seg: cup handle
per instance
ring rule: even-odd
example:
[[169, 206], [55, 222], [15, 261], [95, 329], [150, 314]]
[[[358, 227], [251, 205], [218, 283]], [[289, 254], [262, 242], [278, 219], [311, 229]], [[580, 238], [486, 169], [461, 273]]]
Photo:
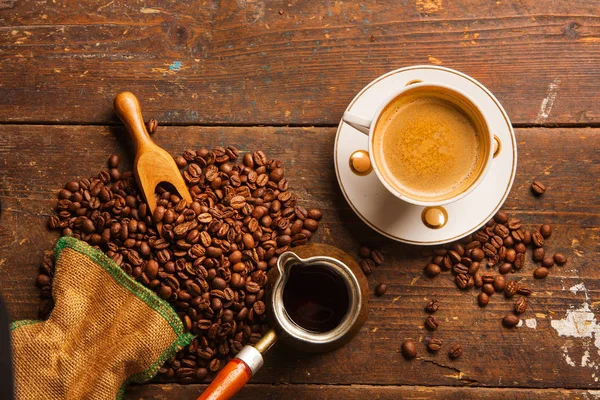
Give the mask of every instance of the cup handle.
[[346, 111], [343, 115], [342, 120], [348, 124], [362, 133], [369, 135], [370, 129], [372, 123], [372, 119], [368, 119], [350, 112]]

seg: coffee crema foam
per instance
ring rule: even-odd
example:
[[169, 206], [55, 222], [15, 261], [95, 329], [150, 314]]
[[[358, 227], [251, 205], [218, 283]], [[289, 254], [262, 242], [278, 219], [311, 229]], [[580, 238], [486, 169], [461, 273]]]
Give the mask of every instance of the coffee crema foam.
[[414, 95], [392, 102], [383, 112], [377, 124], [373, 138], [373, 147], [380, 172], [392, 187], [412, 198], [427, 201], [438, 201], [453, 197], [464, 191], [477, 179], [484, 156], [483, 152], [484, 148], [483, 140], [472, 119], [453, 102], [434, 95]]

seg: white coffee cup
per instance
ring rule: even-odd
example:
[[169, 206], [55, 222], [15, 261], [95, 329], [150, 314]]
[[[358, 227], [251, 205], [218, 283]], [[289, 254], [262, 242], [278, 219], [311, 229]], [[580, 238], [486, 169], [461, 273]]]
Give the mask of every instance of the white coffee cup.
[[[493, 157], [494, 138], [488, 123], [488, 119], [483, 111], [468, 95], [458, 88], [443, 84], [420, 82], [406, 85], [399, 89], [381, 103], [373, 117], [369, 118], [346, 111], [342, 117], [343, 121], [363, 133], [369, 136], [369, 142], [368, 149], [371, 165], [378, 178], [388, 191], [404, 201], [421, 206], [439, 206], [457, 201], [472, 192], [482, 181], [490, 168]], [[380, 118], [387, 106], [398, 101], [402, 96], [417, 95], [420, 93], [437, 96], [451, 102], [459, 109], [469, 116], [472, 121], [476, 131], [482, 137], [482, 145], [479, 154], [481, 160], [475, 172], [475, 178], [446, 197], [440, 199], [439, 197], [428, 199], [421, 195], [417, 198], [406, 191], [401, 190], [398, 186], [391, 183], [381, 171], [380, 163], [376, 156], [379, 152], [374, 151], [374, 134]]]

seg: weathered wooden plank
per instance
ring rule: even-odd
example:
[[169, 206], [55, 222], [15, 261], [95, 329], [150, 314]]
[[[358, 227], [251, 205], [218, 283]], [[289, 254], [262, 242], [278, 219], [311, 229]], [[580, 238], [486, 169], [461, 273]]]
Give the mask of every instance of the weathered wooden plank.
[[[340, 399], [353, 400], [375, 399], [379, 400], [394, 399], [425, 400], [423, 399], [470, 400], [490, 399], [499, 400], [565, 400], [569, 399], [580, 400], [597, 399], [600, 395], [598, 391], [569, 390], [563, 389], [469, 388], [443, 387], [407, 386], [380, 386], [358, 385], [343, 386], [327, 385], [323, 386], [315, 385], [277, 385], [249, 384], [234, 398], [239, 400], [270, 399], [307, 399], [336, 400]], [[126, 393], [125, 399], [153, 400], [166, 399], [194, 399], [207, 386], [203, 385], [155, 385], [131, 386]]]
[[[496, 295], [484, 311], [476, 306], [475, 293], [457, 291], [447, 274], [432, 281], [421, 275], [426, 259], [419, 255], [421, 249], [384, 240], [365, 227], [346, 204], [338, 188], [333, 168], [332, 151], [335, 131], [331, 128], [300, 128], [170, 127], [159, 129], [154, 139], [174, 155], [187, 148], [232, 144], [243, 150], [264, 149], [268, 155], [284, 161], [292, 186], [306, 204], [313, 204], [325, 210], [323, 224], [315, 240], [332, 244], [354, 254], [360, 242], [380, 243], [387, 254], [387, 261], [369, 277], [370, 285], [385, 281], [390, 288], [385, 296], [372, 299], [369, 319], [357, 337], [345, 348], [327, 354], [310, 356], [296, 353], [279, 344], [267, 355], [265, 366], [253, 381], [268, 383], [415, 385], [471, 385], [494, 386], [597, 388], [600, 362], [595, 342], [599, 330], [594, 319], [585, 324], [585, 319], [597, 311], [600, 300], [600, 279], [595, 260], [600, 252], [599, 235], [600, 216], [599, 185], [600, 164], [597, 152], [600, 141], [600, 129], [522, 129], [517, 131], [519, 147], [519, 166], [514, 188], [505, 206], [530, 225], [548, 222], [556, 227], [547, 249], [564, 251], [571, 260], [565, 267], [555, 268], [546, 280], [533, 282], [531, 260], [521, 274], [536, 291], [525, 316], [536, 328], [523, 327], [512, 330], [501, 328], [500, 319], [511, 307], [511, 302]], [[0, 129], [0, 164], [3, 172], [0, 184], [0, 198], [3, 207], [0, 223], [0, 291], [6, 299], [14, 319], [36, 317], [37, 292], [33, 285], [37, 266], [44, 250], [51, 248], [56, 236], [45, 231], [45, 216], [50, 213], [56, 191], [65, 181], [92, 175], [102, 167], [109, 153], [116, 152], [127, 158], [125, 135], [121, 128], [90, 126], [24, 126], [2, 125]], [[444, 304], [438, 314], [443, 324], [436, 334], [447, 345], [460, 341], [465, 348], [465, 355], [457, 361], [449, 360], [445, 352], [435, 355], [427, 354], [420, 346], [420, 359], [406, 362], [397, 351], [404, 337], [424, 340], [432, 335], [421, 328], [425, 315], [422, 309], [428, 298], [437, 297]], [[568, 313], [581, 319], [566, 323], [567, 333], [589, 337], [559, 336], [551, 321], [563, 320]], [[541, 178], [549, 188], [542, 198], [534, 198], [527, 187], [533, 178]], [[586, 292], [577, 292], [577, 286], [582, 283]]]
[[337, 123], [347, 104], [363, 86], [381, 74], [405, 66], [432, 63], [459, 69], [478, 79], [497, 95], [515, 123], [540, 124], [569, 123], [598, 124], [600, 112], [594, 105], [600, 103], [600, 7], [596, 1], [557, 2], [552, 0], [488, 1], [397, 0], [350, 2], [291, 0], [237, 2], [233, 0], [170, 2], [155, 0], [141, 4], [128, 2], [66, 1], [43, 4], [19, 0], [0, 11], [0, 121], [106, 123], [115, 121], [110, 108], [114, 95], [123, 90], [131, 90], [141, 98], [147, 116], [168, 124], [295, 124], [318, 125]]

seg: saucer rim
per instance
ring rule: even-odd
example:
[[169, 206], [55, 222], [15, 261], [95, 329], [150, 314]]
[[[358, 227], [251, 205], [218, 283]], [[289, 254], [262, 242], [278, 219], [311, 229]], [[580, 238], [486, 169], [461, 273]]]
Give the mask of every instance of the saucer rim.
[[[364, 93], [377, 83], [391, 76], [408, 71], [421, 70], [425, 69], [442, 71], [454, 74], [473, 83], [487, 94], [492, 100], [500, 111], [506, 123], [511, 139], [511, 147], [513, 155], [511, 175], [504, 193], [490, 214], [481, 222], [477, 223], [474, 227], [452, 237], [433, 241], [417, 241], [399, 237], [384, 231], [377, 227], [361, 214], [350, 200], [342, 182], [339, 170], [338, 146], [344, 121], [341, 118], [337, 128], [334, 149], [334, 164], [338, 184], [348, 204], [364, 223], [380, 234], [390, 239], [400, 242], [415, 245], [423, 245], [427, 246], [444, 244], [452, 242], [467, 236], [483, 226], [495, 215], [505, 202], [512, 188], [516, 174], [518, 158], [515, 132], [509, 118], [506, 112], [498, 100], [485, 86], [475, 79], [461, 72], [445, 67], [430, 65], [417, 65], [402, 68], [391, 71], [378, 77], [369, 83], [354, 97], [345, 110], [350, 111], [352, 107]], [[409, 203], [411, 207], [425, 208], [422, 206], [416, 205]], [[462, 198], [463, 199], [473, 194], [473, 192]], [[398, 201], [404, 201], [399, 198]], [[459, 203], [462, 199], [457, 200]]]

